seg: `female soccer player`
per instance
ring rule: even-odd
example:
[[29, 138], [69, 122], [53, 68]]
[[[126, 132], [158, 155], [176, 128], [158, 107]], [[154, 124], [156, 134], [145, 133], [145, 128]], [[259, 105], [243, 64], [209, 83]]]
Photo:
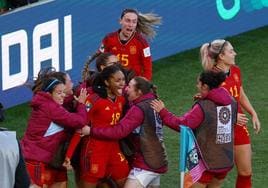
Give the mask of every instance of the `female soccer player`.
[[222, 87], [226, 88], [230, 93], [237, 101], [239, 105], [238, 112], [238, 120], [234, 131], [235, 137], [235, 161], [237, 169], [238, 176], [236, 182], [236, 188], [251, 188], [252, 186], [251, 180], [252, 172], [252, 155], [250, 137], [246, 124], [248, 120], [242, 109], [246, 111], [251, 115], [253, 127], [255, 131], [255, 133], [259, 133], [261, 126], [259, 119], [256, 112], [250, 102], [243, 88], [241, 75], [239, 67], [235, 63], [235, 59], [236, 53], [233, 47], [230, 42], [222, 39], [217, 39], [210, 43], [206, 43], [201, 46], [200, 52], [202, 63], [202, 65], [205, 70], [224, 71], [227, 77], [225, 81], [222, 85]]
[[116, 55], [119, 59], [122, 65], [126, 68], [134, 71], [136, 76], [141, 76], [145, 77], [149, 80], [153, 79], [152, 78], [152, 60], [151, 56], [150, 47], [144, 36], [148, 38], [153, 38], [156, 33], [154, 28], [161, 23], [161, 17], [151, 13], [143, 14], [133, 9], [125, 9], [121, 14], [120, 20], [121, 28], [114, 32], [110, 33], [105, 36], [99, 49], [100, 52], [110, 52]]
[[123, 138], [127, 136], [131, 133], [130, 137], [135, 149], [133, 160], [131, 164], [131, 170], [126, 181], [125, 188], [141, 188], [145, 187], [158, 188], [160, 187], [160, 175], [166, 172], [168, 163], [163, 138], [163, 128], [162, 123], [157, 114], [152, 109], [149, 102], [156, 98], [155, 92], [156, 88], [144, 77], [134, 77], [129, 83], [126, 89], [126, 94], [128, 99], [132, 105], [125, 115], [115, 126], [107, 128], [96, 127], [92, 127], [90, 139], [96, 138], [101, 139], [113, 139], [115, 140]]
[[[127, 161], [121, 151], [117, 140], [108, 140], [96, 138], [90, 138], [86, 136], [82, 138], [82, 145], [80, 163], [81, 174], [80, 176], [82, 188], [92, 188], [97, 186], [98, 182], [100, 182], [103, 177], [110, 176], [117, 183], [119, 187], [123, 187], [126, 178], [129, 172], [129, 166]], [[86, 105], [88, 112], [88, 117], [91, 127], [102, 127], [105, 129], [112, 127], [118, 122], [122, 115], [125, 99], [122, 95], [122, 90], [125, 86], [125, 77], [120, 68], [116, 65], [112, 65], [103, 69], [95, 78], [92, 85], [93, 92], [87, 99]]]

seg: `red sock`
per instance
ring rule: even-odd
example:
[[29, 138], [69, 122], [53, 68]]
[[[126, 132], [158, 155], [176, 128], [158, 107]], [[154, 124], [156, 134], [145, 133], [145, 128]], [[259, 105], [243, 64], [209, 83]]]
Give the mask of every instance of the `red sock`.
[[69, 146], [66, 152], [65, 157], [69, 157], [67, 158], [71, 159], [75, 150], [81, 139], [81, 134], [77, 132], [75, 132], [72, 138], [71, 138]]
[[237, 177], [236, 184], [236, 188], [251, 188], [252, 186], [251, 179], [251, 175], [247, 176], [238, 175]]

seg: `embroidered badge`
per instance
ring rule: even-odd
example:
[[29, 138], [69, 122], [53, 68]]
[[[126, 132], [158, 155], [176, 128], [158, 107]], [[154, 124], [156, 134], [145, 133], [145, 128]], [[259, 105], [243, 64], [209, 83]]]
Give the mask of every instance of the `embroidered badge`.
[[95, 174], [98, 173], [99, 167], [98, 169], [99, 165], [97, 164], [92, 164], [91, 168], [91, 172]]
[[238, 82], [239, 82], [239, 78], [237, 74], [233, 74], [235, 75], [233, 76], [235, 81]]
[[137, 52], [136, 46], [130, 46], [130, 53], [131, 55], [135, 55]]

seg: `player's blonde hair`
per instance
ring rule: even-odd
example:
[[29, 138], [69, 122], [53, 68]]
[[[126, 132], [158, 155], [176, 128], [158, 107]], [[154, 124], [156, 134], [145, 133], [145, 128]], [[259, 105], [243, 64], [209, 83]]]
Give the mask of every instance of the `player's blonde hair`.
[[202, 65], [205, 71], [206, 70], [211, 70], [217, 61], [218, 60], [218, 56], [222, 53], [224, 53], [226, 45], [231, 43], [223, 39], [216, 39], [210, 43], [206, 43], [201, 46], [200, 51], [200, 56]]

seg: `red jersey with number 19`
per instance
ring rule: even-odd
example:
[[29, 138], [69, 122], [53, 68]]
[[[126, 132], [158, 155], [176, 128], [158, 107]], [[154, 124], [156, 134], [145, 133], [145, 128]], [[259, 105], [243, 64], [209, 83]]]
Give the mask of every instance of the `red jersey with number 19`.
[[128, 69], [134, 71], [136, 76], [141, 76], [145, 77], [149, 80], [153, 79], [152, 78], [152, 60], [151, 55], [150, 48], [147, 42], [142, 35], [136, 32], [133, 35], [127, 42], [123, 44], [120, 40], [119, 36], [119, 32], [120, 30], [117, 31], [106, 35], [102, 42], [101, 46], [99, 50], [99, 51], [104, 52], [109, 52], [115, 54], [118, 58], [123, 66]]

